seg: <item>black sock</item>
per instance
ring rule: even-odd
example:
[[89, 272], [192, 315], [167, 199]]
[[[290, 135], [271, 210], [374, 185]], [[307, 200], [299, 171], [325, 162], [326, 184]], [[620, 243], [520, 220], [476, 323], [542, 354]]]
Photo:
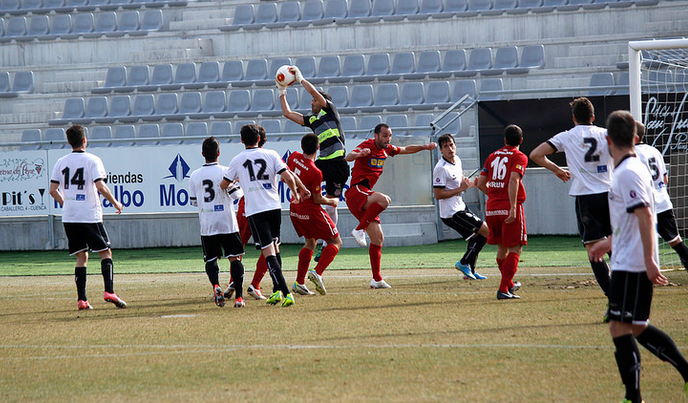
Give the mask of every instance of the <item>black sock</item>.
[[244, 266], [240, 260], [235, 260], [230, 262], [230, 271], [234, 284], [235, 291], [236, 295], [235, 298], [243, 297], [243, 290], [244, 270]]
[[609, 268], [605, 260], [598, 262], [589, 261], [596, 279], [600, 287], [607, 297], [610, 285], [610, 273]]
[[111, 258], [101, 259], [101, 270], [104, 282], [104, 288], [106, 292], [110, 293], [114, 293], [113, 286], [113, 262]]
[[685, 244], [684, 242], [680, 242], [672, 247], [676, 252], [678, 254], [681, 261], [684, 266], [684, 268], [688, 268], [688, 248]]
[[479, 253], [482, 249], [486, 243], [487, 240], [488, 239], [481, 235], [477, 234], [470, 239], [469, 239], [466, 252], [460, 261], [463, 264], [469, 264], [473, 272], [475, 271], [475, 265]]
[[616, 360], [621, 378], [626, 390], [625, 398], [635, 403], [640, 403], [642, 400], [640, 390], [640, 369], [641, 367], [639, 350], [632, 334], [628, 334], [613, 339], [616, 349], [615, 354]]
[[678, 349], [670, 336], [659, 329], [650, 325], [636, 338], [640, 344], [662, 360], [668, 362], [676, 368], [682, 375], [684, 381], [688, 382], [688, 362]]
[[205, 269], [209, 280], [212, 286], [219, 285], [219, 267], [216, 259], [205, 263]]
[[87, 300], [86, 293], [87, 269], [86, 267], [75, 267], [75, 281], [78, 295], [78, 299], [85, 301]]
[[280, 290], [285, 295], [289, 294], [289, 290], [286, 281], [283, 276], [281, 268], [277, 256], [272, 255], [265, 258], [270, 273], [277, 290]]

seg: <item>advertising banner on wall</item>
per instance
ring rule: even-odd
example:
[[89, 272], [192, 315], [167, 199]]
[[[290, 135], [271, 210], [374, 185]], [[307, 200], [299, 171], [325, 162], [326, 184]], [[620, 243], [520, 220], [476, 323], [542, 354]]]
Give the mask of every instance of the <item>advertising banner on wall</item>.
[[23, 151], [17, 152], [0, 153], [0, 216], [47, 215], [52, 200], [48, 193], [49, 171], [50, 167], [47, 166], [47, 153], [43, 151]]
[[642, 99], [643, 113], [643, 122], [646, 127], [646, 137], [645, 142], [654, 146], [661, 151], [668, 163], [670, 155], [676, 153], [685, 153], [688, 149], [688, 93], [679, 93], [669, 92], [658, 94], [644, 94]]

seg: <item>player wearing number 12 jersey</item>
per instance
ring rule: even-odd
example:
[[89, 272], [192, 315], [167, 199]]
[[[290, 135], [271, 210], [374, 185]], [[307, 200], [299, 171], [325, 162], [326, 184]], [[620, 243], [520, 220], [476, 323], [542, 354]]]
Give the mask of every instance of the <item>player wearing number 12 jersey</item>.
[[513, 279], [517, 269], [522, 246], [527, 244], [527, 237], [523, 204], [526, 198], [525, 190], [521, 180], [524, 174], [529, 159], [519, 149], [523, 139], [522, 130], [516, 125], [511, 124], [504, 129], [504, 138], [505, 146], [489, 155], [480, 176], [476, 180], [477, 187], [488, 196], [486, 207], [486, 221], [489, 228], [487, 243], [498, 247], [497, 256], [497, 261], [502, 277], [496, 299], [516, 299], [521, 298], [513, 293], [520, 287], [520, 283], [514, 283]]
[[[569, 195], [575, 197], [575, 204], [579, 233], [587, 251], [596, 243], [607, 238], [611, 233], [608, 204], [608, 191], [611, 184], [612, 172], [612, 160], [608, 150], [606, 135], [606, 129], [593, 125], [595, 118], [593, 105], [586, 97], [575, 98], [571, 103], [573, 121], [575, 125], [572, 129], [559, 133], [547, 141], [542, 143], [530, 153], [530, 159], [539, 165], [548, 169], [564, 182], [572, 179]], [[604, 260], [590, 262], [593, 272], [600, 287], [607, 296], [611, 279], [608, 265]], [[556, 152], [564, 152], [569, 170], [565, 171], [546, 157]], [[608, 321], [608, 313], [604, 316], [604, 322]]]

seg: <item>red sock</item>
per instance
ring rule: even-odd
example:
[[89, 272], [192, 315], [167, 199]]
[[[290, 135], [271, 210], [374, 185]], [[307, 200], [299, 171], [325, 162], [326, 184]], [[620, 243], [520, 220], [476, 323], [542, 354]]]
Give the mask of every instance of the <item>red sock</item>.
[[297, 271], [296, 282], [300, 284], [304, 284], [306, 275], [307, 274], [311, 259], [313, 254], [313, 250], [308, 249], [304, 247], [300, 251], [298, 256]]
[[262, 279], [267, 272], [268, 268], [265, 258], [262, 253], [261, 253], [257, 262], [256, 266], [256, 270], [253, 277], [251, 284], [255, 289], [260, 289], [260, 283]]
[[379, 214], [385, 210], [383, 206], [378, 203], [372, 203], [366, 210], [364, 215], [356, 229], [359, 230], [365, 229]]
[[504, 272], [503, 271], [503, 268], [505, 259], [501, 259], [497, 258], [496, 259], [500, 273]]
[[334, 259], [337, 254], [339, 250], [336, 246], [329, 244], [323, 248], [321, 254], [320, 258], [315, 268], [316, 274], [322, 275], [325, 270]]
[[382, 279], [380, 271], [381, 265], [381, 253], [382, 245], [376, 245], [371, 243], [369, 247], [369, 253], [372, 273], [374, 281], [381, 281]]
[[503, 266], [502, 277], [499, 290], [502, 292], [508, 292], [509, 288], [513, 286], [513, 279], [516, 273], [519, 260], [519, 255], [515, 253], [509, 253], [504, 260]]

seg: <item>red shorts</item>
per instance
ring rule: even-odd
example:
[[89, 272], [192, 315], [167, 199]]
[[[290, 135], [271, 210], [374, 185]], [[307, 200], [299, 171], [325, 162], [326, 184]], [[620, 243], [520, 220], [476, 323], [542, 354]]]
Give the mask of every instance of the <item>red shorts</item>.
[[[361, 185], [351, 186], [346, 192], [345, 195], [347, 206], [351, 213], [360, 221], [363, 219], [366, 210], [362, 208], [367, 201], [368, 197], [374, 193], [373, 191]], [[381, 222], [379, 216], [377, 216], [370, 222]]]
[[252, 235], [248, 221], [245, 214], [245, 207], [244, 198], [241, 198], [237, 208], [237, 212], [236, 216], [240, 232], [241, 241], [243, 245], [247, 244]]
[[493, 245], [501, 245], [505, 247], [509, 247], [527, 244], [527, 237], [524, 211], [522, 205], [518, 205], [516, 219], [513, 223], [507, 224], [503, 222], [508, 216], [508, 209], [504, 210], [486, 210], [486, 222], [489, 229], [489, 233], [487, 243]]
[[333, 221], [324, 209], [318, 208], [319, 211], [313, 211], [306, 214], [301, 214], [291, 211], [290, 212], [290, 217], [293, 225], [298, 235], [310, 239], [321, 239], [327, 241], [331, 240], [339, 235], [338, 231]]

